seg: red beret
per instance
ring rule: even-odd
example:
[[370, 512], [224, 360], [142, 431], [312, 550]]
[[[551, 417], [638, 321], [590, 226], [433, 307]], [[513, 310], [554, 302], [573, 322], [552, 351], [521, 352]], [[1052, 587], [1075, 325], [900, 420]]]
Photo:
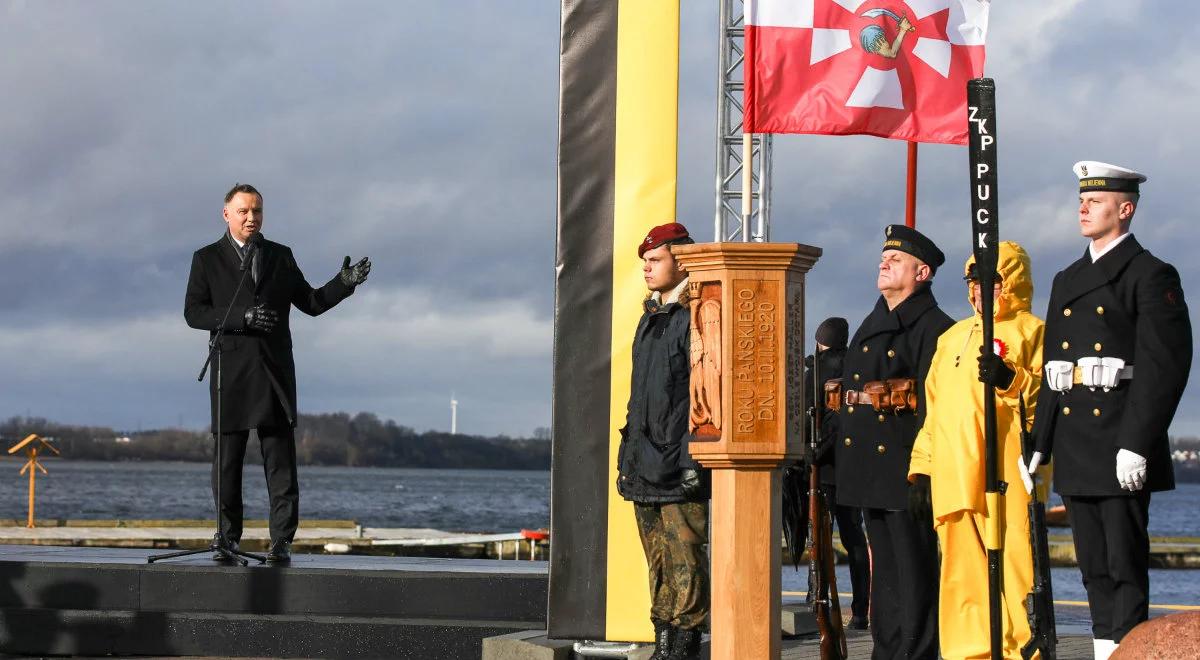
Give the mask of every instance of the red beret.
[[639, 258], [643, 257], [645, 252], [656, 248], [668, 242], [675, 240], [689, 237], [688, 231], [684, 225], [676, 222], [672, 222], [655, 227], [649, 232], [643, 241], [639, 244], [638, 251]]

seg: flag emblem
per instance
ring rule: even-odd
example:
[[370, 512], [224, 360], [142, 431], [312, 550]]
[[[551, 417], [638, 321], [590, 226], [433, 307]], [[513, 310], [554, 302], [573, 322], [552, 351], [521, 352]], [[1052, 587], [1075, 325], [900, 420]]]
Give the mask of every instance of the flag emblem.
[[988, 3], [984, 0], [748, 0], [746, 43], [746, 124], [750, 132], [793, 133], [868, 134], [904, 140], [966, 144], [967, 131], [965, 108], [966, 81], [983, 75]]

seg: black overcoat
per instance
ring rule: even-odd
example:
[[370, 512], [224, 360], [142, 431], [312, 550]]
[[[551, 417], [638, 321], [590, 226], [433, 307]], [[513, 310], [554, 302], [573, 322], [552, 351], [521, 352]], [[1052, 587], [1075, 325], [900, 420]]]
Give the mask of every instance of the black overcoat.
[[907, 477], [911, 450], [925, 410], [924, 384], [939, 337], [954, 321], [939, 308], [929, 285], [925, 284], [893, 310], [889, 310], [885, 299], [880, 297], [873, 310], [854, 334], [845, 356], [842, 374], [843, 390], [860, 390], [865, 382], [895, 378], [916, 378], [917, 411], [879, 412], [870, 405], [843, 406], [840, 416], [842, 438], [834, 445], [838, 505], [895, 510], [907, 508], [908, 481]]
[[[292, 306], [310, 315], [319, 315], [350, 295], [354, 289], [343, 284], [337, 275], [320, 289], [313, 289], [305, 279], [289, 247], [265, 239], [261, 244], [259, 281], [255, 283], [249, 272], [230, 313], [223, 348], [222, 376], [224, 384], [221, 431], [226, 432], [281, 425], [296, 426], [296, 380], [288, 315]], [[194, 252], [185, 298], [184, 315], [189, 326], [215, 333], [233, 296], [242, 272], [236, 246], [226, 233], [217, 241]], [[245, 309], [260, 303], [276, 311], [279, 317], [278, 325], [268, 334], [244, 328]], [[216, 364], [209, 378], [213, 428], [216, 429]]]
[[[841, 378], [846, 348], [829, 348], [817, 354], [819, 358], [817, 373], [820, 384], [814, 382], [813, 367], [813, 355], [806, 356], [804, 363], [804, 384], [807, 402], [814, 406], [822, 406], [821, 420], [822, 424], [818, 434], [815, 462], [819, 470], [819, 483], [826, 485], [836, 485], [836, 478], [834, 466], [835, 454], [834, 444], [841, 440], [839, 413], [825, 407], [824, 383], [831, 379]], [[809, 452], [810, 448], [805, 447], [805, 453]]]
[[1039, 395], [1033, 434], [1038, 451], [1053, 456], [1055, 492], [1071, 496], [1112, 496], [1133, 494], [1121, 489], [1116, 477], [1116, 454], [1121, 447], [1147, 458], [1147, 490], [1154, 491], [1174, 489], [1174, 478], [1167, 431], [1186, 384], [1192, 356], [1192, 336], [1189, 316], [1177, 270], [1145, 250], [1131, 235], [1093, 264], [1089, 252], [1054, 277], [1046, 318], [1044, 360], [1074, 361], [1088, 356], [1117, 357], [1134, 367], [1132, 379], [1122, 381], [1109, 392], [1077, 385], [1062, 394], [1051, 390], [1044, 379]]

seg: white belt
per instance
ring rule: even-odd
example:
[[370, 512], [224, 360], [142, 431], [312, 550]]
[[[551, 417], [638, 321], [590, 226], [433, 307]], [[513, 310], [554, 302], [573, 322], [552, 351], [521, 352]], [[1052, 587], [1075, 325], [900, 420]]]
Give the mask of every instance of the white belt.
[[1093, 390], [1099, 386], [1106, 392], [1116, 387], [1119, 381], [1133, 379], [1133, 365], [1126, 366], [1124, 359], [1109, 357], [1086, 357], [1074, 362], [1056, 360], [1047, 362], [1044, 369], [1047, 384], [1053, 391], [1064, 392], [1068, 391], [1075, 385], [1083, 385]]

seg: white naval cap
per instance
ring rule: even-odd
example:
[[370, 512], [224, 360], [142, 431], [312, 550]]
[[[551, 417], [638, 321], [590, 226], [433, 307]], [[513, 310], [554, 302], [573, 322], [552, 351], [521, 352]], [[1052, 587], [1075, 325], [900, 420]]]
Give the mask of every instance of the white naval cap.
[[1091, 191], [1111, 191], [1139, 193], [1139, 184], [1148, 180], [1145, 175], [1127, 168], [1097, 161], [1079, 161], [1072, 167], [1080, 182], [1080, 192]]

